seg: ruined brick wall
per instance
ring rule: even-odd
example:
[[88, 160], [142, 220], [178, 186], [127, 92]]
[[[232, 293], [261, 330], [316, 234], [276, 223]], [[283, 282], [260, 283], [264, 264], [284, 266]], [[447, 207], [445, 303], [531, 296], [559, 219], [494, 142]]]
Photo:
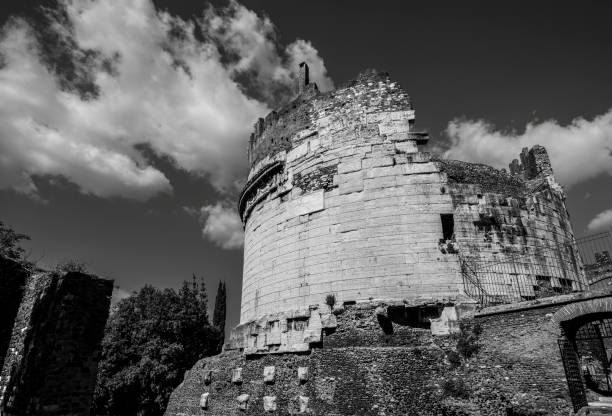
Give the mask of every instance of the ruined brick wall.
[[[287, 415], [292, 414], [329, 415], [440, 415], [445, 407], [440, 386], [449, 365], [443, 350], [434, 343], [428, 329], [395, 326], [394, 334], [384, 334], [373, 307], [348, 306], [337, 314], [339, 330], [325, 333], [320, 346], [305, 354], [268, 354], [247, 357], [237, 351], [230, 351], [200, 361], [187, 373], [184, 381], [173, 393], [166, 412], [167, 416], [188, 415]], [[273, 377], [267, 379], [263, 376], [267, 368], [274, 367]], [[202, 395], [208, 393], [206, 410], [200, 406]], [[240, 381], [233, 373], [240, 368]]]
[[23, 265], [13, 260], [0, 256], [0, 369], [2, 368], [13, 330], [13, 326], [23, 294], [25, 284], [29, 271], [25, 269]]
[[[374, 299], [457, 298], [460, 294], [459, 264], [456, 257], [438, 251], [438, 242], [442, 235], [440, 213], [452, 213], [451, 197], [441, 191], [442, 175], [428, 153], [418, 153], [417, 144], [425, 139], [413, 130], [414, 112], [407, 94], [384, 73], [366, 72], [346, 86], [327, 94], [314, 95], [307, 100], [298, 99], [294, 105], [257, 124], [255, 146], [266, 146], [268, 154], [253, 153], [251, 174], [240, 201], [240, 212], [245, 223], [245, 239], [241, 323], [265, 314], [322, 304], [327, 294], [334, 294], [340, 302]], [[271, 141], [280, 137], [290, 144], [274, 147]]]
[[515, 285], [515, 298], [505, 300], [518, 301], [530, 299], [536, 296], [539, 283], [545, 281], [552, 291], [570, 291], [587, 290], [586, 280], [565, 203], [565, 194], [552, 176], [543, 176], [527, 181], [519, 175], [513, 175], [487, 166], [457, 161], [439, 160], [441, 169], [448, 177], [448, 191], [453, 199], [454, 211], [454, 242], [462, 259], [468, 261], [475, 270], [481, 269], [485, 286], [491, 298], [507, 293], [506, 285]]
[[98, 278], [80, 273], [68, 273], [62, 276], [50, 273], [32, 275], [27, 279], [25, 292], [13, 327], [12, 336], [0, 379], [0, 399], [3, 415], [88, 415], [94, 387], [100, 350], [100, 343], [108, 314], [112, 289], [112, 281]]
[[[321, 343], [306, 354], [269, 354], [246, 356], [236, 351], [227, 351], [218, 356], [201, 360], [186, 374], [184, 382], [174, 391], [166, 412], [166, 416], [191, 415], [282, 415], [299, 414], [347, 416], [352, 415], [472, 415], [505, 416], [509, 414], [569, 415], [572, 407], [557, 344], [560, 328], [552, 319], [552, 314], [566, 303], [577, 300], [567, 296], [547, 300], [539, 304], [533, 301], [505, 309], [501, 307], [485, 310], [467, 320], [473, 326], [479, 324], [482, 330], [476, 341], [481, 348], [469, 358], [460, 357], [459, 341], [466, 335], [433, 336], [429, 329], [392, 323], [393, 331], [384, 331], [375, 308], [357, 305], [345, 307], [343, 311], [336, 313], [338, 326], [335, 331], [324, 331]], [[300, 396], [308, 399], [308, 409], [299, 410]], [[266, 367], [274, 367], [273, 379], [265, 379]], [[307, 368], [308, 376], [304, 381], [299, 378], [300, 367]], [[236, 369], [240, 369], [240, 381], [235, 376]], [[275, 403], [275, 407], [266, 407], [265, 403]]]
[[534, 308], [511, 308], [505, 313], [502, 307], [498, 312], [478, 314], [475, 319], [482, 327], [482, 333], [479, 338], [480, 350], [472, 360], [469, 371], [462, 371], [461, 376], [474, 390], [480, 392], [473, 398], [477, 401], [496, 396], [500, 404], [518, 409], [528, 409], [533, 412], [540, 411], [540, 414], [569, 414], [572, 408], [563, 366], [557, 341], [561, 333], [558, 323], [553, 322], [552, 316], [564, 303], [557, 303], [549, 306], [533, 304]]

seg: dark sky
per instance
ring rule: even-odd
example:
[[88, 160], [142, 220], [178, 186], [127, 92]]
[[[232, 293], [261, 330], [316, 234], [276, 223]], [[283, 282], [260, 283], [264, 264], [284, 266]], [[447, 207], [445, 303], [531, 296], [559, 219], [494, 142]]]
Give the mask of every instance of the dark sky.
[[[299, 38], [311, 41], [323, 59], [331, 77], [337, 85], [352, 78], [363, 69], [372, 67], [389, 72], [411, 95], [417, 114], [417, 125], [430, 131], [433, 143], [445, 140], [444, 131], [449, 121], [456, 118], [485, 119], [501, 131], [522, 131], [529, 121], [555, 119], [563, 126], [579, 115], [589, 120], [612, 109], [612, 25], [612, 1], [562, 2], [558, 1], [512, 2], [470, 1], [311, 1], [261, 0], [242, 3], [248, 8], [267, 15], [276, 26], [281, 44], [288, 44]], [[242, 258], [242, 250], [224, 250], [204, 240], [197, 220], [186, 214], [182, 207], [214, 203], [218, 197], [205, 179], [178, 170], [162, 159], [153, 163], [165, 173], [174, 186], [174, 194], [157, 196], [145, 202], [82, 195], [75, 186], [63, 181], [51, 184], [45, 177], [37, 180], [41, 195], [48, 201], [44, 204], [9, 190], [0, 191], [0, 220], [33, 238], [28, 245], [33, 259], [49, 264], [68, 259], [79, 259], [96, 273], [114, 278], [122, 289], [132, 291], [147, 283], [162, 287], [175, 287], [193, 274], [205, 276], [212, 299], [219, 279], [227, 280], [229, 295], [229, 325], [238, 320]], [[603, 174], [594, 179], [576, 184], [568, 190], [568, 206], [577, 236], [583, 234], [589, 221], [600, 212], [612, 208], [611, 176]], [[205, 2], [156, 0], [157, 7], [186, 18], [201, 15]], [[0, 6], [3, 20], [13, 13], [28, 14], [37, 3], [3, 0]]]

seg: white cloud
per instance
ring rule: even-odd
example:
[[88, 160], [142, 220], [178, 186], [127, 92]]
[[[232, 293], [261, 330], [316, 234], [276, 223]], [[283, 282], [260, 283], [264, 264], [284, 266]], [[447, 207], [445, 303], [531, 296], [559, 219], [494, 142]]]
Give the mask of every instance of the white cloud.
[[[246, 95], [237, 79], [241, 76], [255, 77], [254, 83], [262, 88], [272, 85], [290, 87], [296, 68], [292, 67], [296, 59], [308, 59], [326, 87], [332, 86], [321, 59], [311, 45], [300, 40], [280, 54], [277, 50], [272, 22], [233, 2], [223, 11], [208, 10], [198, 22], [188, 22], [155, 9], [151, 0], [129, 0], [118, 2], [111, 0], [61, 0], [60, 5], [65, 8], [71, 29], [57, 22], [54, 26], [59, 36], [70, 40], [77, 47], [69, 52], [72, 57], [83, 56], [83, 50], [94, 51], [93, 57], [76, 69], [88, 73], [97, 86], [98, 96], [88, 99], [60, 87], [57, 75], [42, 63], [40, 49], [32, 30], [24, 20], [14, 20], [6, 26], [0, 39], [0, 135], [0, 189], [11, 188], [35, 196], [37, 190], [32, 178], [37, 175], [60, 175], [77, 185], [82, 192], [103, 197], [118, 196], [143, 200], [161, 192], [171, 192], [171, 184], [161, 171], [147, 163], [135, 146], [144, 143], [161, 155], [169, 156], [179, 168], [198, 175], [206, 175], [217, 190], [224, 191], [245, 174], [245, 145], [255, 120], [269, 111], [268, 105]], [[211, 36], [217, 27], [231, 28], [228, 36]], [[232, 51], [238, 61], [227, 62], [221, 57], [222, 51]], [[197, 30], [208, 35], [203, 42], [196, 37]]]
[[202, 232], [202, 236], [216, 245], [224, 249], [237, 249], [243, 246], [244, 234], [242, 224], [238, 214], [228, 203], [217, 202], [215, 205], [207, 205], [202, 207], [199, 212], [191, 208], [184, 208], [191, 215], [198, 213], [200, 222], [203, 224]]
[[485, 121], [463, 121], [455, 120], [449, 123], [447, 131], [452, 146], [445, 152], [444, 157], [489, 164], [498, 168], [507, 168], [510, 161], [517, 158], [522, 148], [540, 144], [546, 148], [551, 159], [553, 170], [559, 182], [569, 187], [576, 184], [606, 173], [612, 176], [612, 109], [605, 114], [597, 117], [590, 121], [583, 118], [575, 118], [570, 125], [562, 126], [555, 121], [547, 121], [539, 124], [529, 123], [523, 133], [497, 131]]
[[127, 298], [131, 296], [132, 292], [127, 291], [123, 289], [118, 286], [114, 286], [111, 299], [111, 305], [115, 305], [122, 300]]
[[249, 10], [232, 0], [227, 7], [219, 13], [209, 7], [204, 17], [202, 27], [205, 34], [214, 39], [226, 49], [231, 51], [237, 58], [231, 61], [230, 70], [235, 73], [251, 71], [255, 73], [259, 84], [268, 88], [274, 89], [274, 82], [292, 88], [295, 74], [299, 63], [306, 61], [310, 68], [310, 75], [311, 81], [316, 82], [321, 91], [327, 91], [333, 89], [333, 82], [329, 76], [323, 60], [310, 42], [299, 39], [285, 47], [285, 56], [281, 56], [278, 52], [275, 27], [267, 17], [259, 18], [253, 11]]
[[598, 214], [591, 220], [587, 226], [587, 229], [592, 232], [608, 230], [612, 230], [612, 208], [602, 212]]

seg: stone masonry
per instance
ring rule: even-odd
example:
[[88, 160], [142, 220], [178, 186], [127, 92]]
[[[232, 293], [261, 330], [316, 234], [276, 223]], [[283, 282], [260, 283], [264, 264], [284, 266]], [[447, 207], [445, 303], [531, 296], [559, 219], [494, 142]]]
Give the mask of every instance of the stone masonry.
[[297, 82], [296, 97], [290, 104], [257, 121], [248, 145], [249, 175], [237, 206], [245, 229], [244, 263], [240, 325], [234, 328], [222, 354], [199, 361], [172, 395], [165, 415], [368, 415], [565, 415], [573, 409], [556, 341], [562, 331], [552, 316], [562, 305], [583, 300], [586, 278], [565, 205], [565, 191], [555, 180], [546, 150], [539, 146], [524, 150], [507, 171], [480, 164], [442, 159], [421, 150], [428, 140], [426, 133], [415, 130], [415, 112], [408, 94], [385, 73], [369, 70], [336, 90], [323, 94], [309, 81], [307, 65], [302, 64]]
[[0, 415], [89, 415], [100, 352], [100, 344], [109, 310], [112, 287], [112, 281], [81, 273], [71, 272], [66, 274], [48, 273], [28, 274], [23, 283], [21, 302], [11, 325], [12, 333], [6, 350], [0, 380]]
[[[520, 154], [522, 162], [514, 161], [510, 173], [483, 165], [435, 158], [419, 149], [428, 139], [425, 133], [415, 131], [415, 112], [407, 93], [385, 73], [367, 71], [339, 89], [322, 95], [303, 74], [301, 93], [290, 105], [259, 120], [249, 142], [250, 174], [239, 202], [239, 211], [245, 226], [244, 264], [241, 313], [241, 324], [269, 314], [285, 312], [320, 304], [328, 294], [333, 294], [338, 302], [443, 300], [458, 301], [465, 298], [461, 276], [462, 263], [501, 262], [519, 255], [528, 266], [515, 270], [515, 283], [525, 301], [532, 295], [537, 275], [547, 279], [552, 287], [581, 290], [586, 284], [565, 205], [563, 189], [555, 182], [545, 148], [537, 146]], [[489, 296], [498, 296], [499, 288], [491, 287]]]

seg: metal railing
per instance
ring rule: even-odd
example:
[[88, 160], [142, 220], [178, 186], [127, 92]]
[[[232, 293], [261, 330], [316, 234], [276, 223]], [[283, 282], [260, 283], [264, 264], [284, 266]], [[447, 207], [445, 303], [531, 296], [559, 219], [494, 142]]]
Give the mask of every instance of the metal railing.
[[612, 231], [605, 232], [583, 237], [577, 240], [577, 246], [582, 260], [587, 281], [591, 289], [601, 289], [612, 288]]
[[536, 250], [512, 253], [499, 253], [495, 255], [484, 253], [474, 256], [460, 256], [462, 278], [465, 293], [484, 307], [537, 299], [587, 290], [596, 289], [612, 288], [612, 232], [606, 232], [577, 239], [574, 243], [568, 243], [553, 247], [541, 247]]

